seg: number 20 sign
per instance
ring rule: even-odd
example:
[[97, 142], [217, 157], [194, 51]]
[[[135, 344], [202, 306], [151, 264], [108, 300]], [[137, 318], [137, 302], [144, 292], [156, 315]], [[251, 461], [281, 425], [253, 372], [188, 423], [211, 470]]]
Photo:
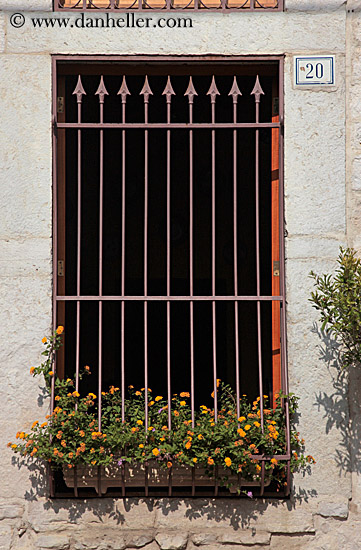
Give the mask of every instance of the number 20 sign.
[[296, 86], [315, 86], [313, 85], [322, 86], [331, 86], [335, 85], [335, 55], [329, 55], [327, 56], [294, 56], [295, 66], [295, 82]]

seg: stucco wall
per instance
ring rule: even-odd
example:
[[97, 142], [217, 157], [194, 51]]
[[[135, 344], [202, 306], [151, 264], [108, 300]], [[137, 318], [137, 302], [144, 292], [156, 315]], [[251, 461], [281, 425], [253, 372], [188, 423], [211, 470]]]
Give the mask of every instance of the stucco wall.
[[[0, 549], [122, 549], [126, 547], [169, 550], [179, 548], [213, 550], [223, 545], [229, 550], [247, 548], [340, 550], [361, 549], [361, 503], [359, 451], [349, 440], [361, 434], [356, 421], [359, 381], [353, 381], [350, 403], [353, 423], [349, 424], [349, 404], [346, 387], [338, 384], [332, 367], [329, 371], [321, 353], [325, 343], [316, 331], [316, 315], [307, 302], [311, 285], [308, 274], [311, 269], [321, 272], [333, 268], [339, 245], [348, 241], [361, 251], [361, 15], [359, 11], [348, 15], [340, 0], [317, 2], [289, 0], [286, 13], [193, 14], [194, 29], [150, 29], [148, 33], [133, 29], [61, 29], [33, 29], [30, 22], [31, 10], [44, 10], [35, 16], [49, 15], [50, 0], [27, 2], [23, 0], [2, 0], [0, 16], [0, 205], [0, 312], [1, 338], [0, 420], [1, 424]], [[33, 420], [45, 416], [48, 404], [40, 399], [38, 383], [28, 375], [28, 368], [39, 360], [39, 342], [51, 324], [51, 54], [208, 54], [247, 55], [285, 54], [285, 193], [287, 236], [287, 318], [290, 389], [301, 397], [299, 428], [317, 462], [310, 476], [294, 476], [294, 494], [290, 501], [214, 500], [135, 500], [49, 501], [38, 470], [18, 469], [6, 444], [20, 428], [28, 428]], [[297, 53], [336, 53], [336, 87], [325, 90], [294, 89], [292, 56]], [[27, 19], [23, 28], [17, 30], [10, 25], [11, 10], [21, 11]]]

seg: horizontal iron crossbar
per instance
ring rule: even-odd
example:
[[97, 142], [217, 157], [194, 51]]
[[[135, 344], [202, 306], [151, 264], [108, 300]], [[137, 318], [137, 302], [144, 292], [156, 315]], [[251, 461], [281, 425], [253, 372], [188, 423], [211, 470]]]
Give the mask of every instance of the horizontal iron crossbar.
[[169, 129], [187, 129], [191, 130], [204, 129], [228, 129], [232, 130], [250, 128], [271, 128], [280, 128], [282, 123], [264, 123], [260, 122], [246, 123], [228, 123], [224, 122], [214, 123], [99, 123], [77, 123], [56, 123], [57, 128], [62, 129], [123, 129]]
[[282, 301], [285, 299], [281, 296], [119, 296], [121, 295], [113, 296], [65, 296], [60, 295], [55, 297], [56, 301], [145, 301], [186, 301], [190, 302], [195, 301], [228, 301], [232, 302], [237, 301]]

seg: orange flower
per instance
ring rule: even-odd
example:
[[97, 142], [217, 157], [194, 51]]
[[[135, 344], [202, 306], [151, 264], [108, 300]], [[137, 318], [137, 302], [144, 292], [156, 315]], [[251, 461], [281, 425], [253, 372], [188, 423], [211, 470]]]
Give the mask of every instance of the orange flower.
[[73, 398], [74, 397], [80, 397], [80, 396], [79, 392], [75, 391], [72, 393]]
[[85, 432], [82, 430], [80, 430], [79, 433], [80, 436], [83, 437], [85, 436]]
[[152, 453], [154, 456], [158, 456], [159, 454], [159, 449], [155, 448], [152, 450]]
[[144, 448], [144, 444], [139, 444], [139, 448]]
[[180, 401], [180, 405], [183, 406], [187, 405], [186, 404], [186, 402], [184, 401]]
[[191, 441], [187, 441], [187, 443], [185, 445], [186, 449], [190, 449], [191, 445]]
[[178, 411], [174, 411], [174, 416], [178, 417], [179, 416], [179, 412]]
[[74, 454], [75, 453], [71, 452], [67, 454], [69, 455], [68, 456], [70, 459], [73, 458]]
[[33, 429], [37, 426], [38, 422], [39, 421], [35, 421], [35, 423], [34, 421], [31, 427], [31, 429]]
[[40, 427], [43, 428], [47, 426], [47, 422], [43, 422], [45, 423], [42, 423]]
[[242, 429], [240, 427], [237, 431], [237, 432], [241, 437], [245, 437], [246, 436], [246, 432]]
[[137, 420], [137, 424], [139, 425], [143, 425], [143, 421], [141, 420]]
[[136, 391], [135, 394], [137, 396], [141, 396], [141, 392], [140, 391]]
[[59, 335], [63, 333], [64, 329], [64, 327], [62, 326], [58, 326], [56, 330], [56, 333]]
[[195, 462], [196, 464], [198, 460], [195, 456], [193, 459], [194, 464]]
[[63, 440], [62, 439], [61, 444], [63, 447], [66, 447], [66, 442], [67, 441]]
[[224, 461], [225, 461], [226, 466], [229, 467], [231, 466], [232, 462], [230, 458], [231, 457], [226, 457]]
[[45, 344], [47, 342], [47, 338], [45, 337], [42, 339], [42, 343]]
[[96, 464], [96, 460], [94, 460], [90, 462], [92, 463], [90, 464], [95, 465]]
[[270, 462], [272, 463], [270, 464], [277, 465], [278, 463], [277, 459], [273, 458], [272, 458]]
[[216, 383], [217, 381], [217, 387], [218, 389], [221, 381], [221, 380], [222, 379], [217, 379]]
[[153, 400], [149, 402], [149, 406], [150, 406], [154, 405], [155, 401], [153, 401]]
[[58, 401], [62, 398], [60, 396], [55, 396], [55, 401]]
[[163, 397], [163, 396], [157, 396], [155, 399], [155, 401], [159, 401], [164, 398]]
[[172, 462], [168, 461], [167, 463], [167, 467], [170, 468], [172, 467]]
[[48, 374], [50, 375], [48, 376], [53, 376], [54, 374], [55, 373], [51, 370], [51, 372], [50, 370]]
[[246, 417], [242, 416], [237, 419], [239, 420], [237, 421], [242, 422], [246, 420]]
[[255, 421], [254, 424], [255, 426], [259, 428], [261, 425], [259, 422]]
[[32, 366], [30, 369], [30, 374], [33, 374], [35, 370], [35, 367]]
[[214, 460], [210, 457], [208, 457], [207, 461], [208, 465], [213, 466], [214, 464]]
[[189, 399], [190, 395], [189, 392], [181, 392], [180, 395], [180, 397], [188, 397]]
[[247, 426], [246, 424], [244, 428], [247, 432], [250, 428], [251, 430], [251, 425], [247, 424]]
[[87, 365], [83, 368], [88, 371], [90, 370], [90, 367]]

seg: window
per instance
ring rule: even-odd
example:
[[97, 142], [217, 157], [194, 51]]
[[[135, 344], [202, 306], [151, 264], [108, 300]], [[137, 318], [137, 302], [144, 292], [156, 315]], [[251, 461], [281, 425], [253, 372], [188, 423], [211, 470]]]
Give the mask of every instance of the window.
[[[287, 392], [283, 233], [282, 144], [282, 62], [281, 58], [229, 59], [90, 58], [72, 61], [59, 57], [54, 59], [55, 151], [54, 228], [54, 323], [65, 325], [65, 340], [57, 361], [58, 376], [76, 376], [76, 389], [100, 393], [111, 385], [118, 386], [124, 397], [128, 385], [152, 387], [170, 400], [173, 393], [190, 391], [193, 409], [210, 401], [218, 377], [231, 385], [239, 396], [246, 393], [252, 400], [266, 392], [272, 401], [280, 388]], [[79, 367], [90, 364], [97, 383], [79, 379]], [[217, 409], [216, 391], [213, 406]]]
[[80, 11], [111, 11], [118, 12], [126, 10], [193, 10], [244, 10], [251, 11], [258, 10], [283, 11], [283, 0], [182, 0], [184, 1], [176, 0], [54, 0], [54, 7], [55, 11], [69, 10]]

